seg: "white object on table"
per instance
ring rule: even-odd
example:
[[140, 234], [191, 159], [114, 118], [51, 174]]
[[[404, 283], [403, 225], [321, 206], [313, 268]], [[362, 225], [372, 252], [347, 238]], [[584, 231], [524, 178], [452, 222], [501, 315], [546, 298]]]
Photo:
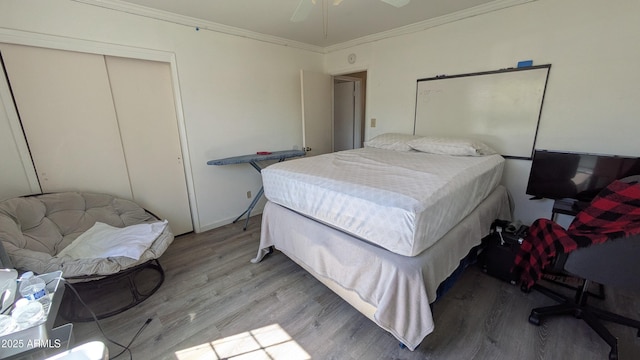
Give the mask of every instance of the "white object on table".
[[16, 281], [18, 273], [15, 269], [0, 269], [0, 314], [13, 304], [15, 297], [17, 284]]

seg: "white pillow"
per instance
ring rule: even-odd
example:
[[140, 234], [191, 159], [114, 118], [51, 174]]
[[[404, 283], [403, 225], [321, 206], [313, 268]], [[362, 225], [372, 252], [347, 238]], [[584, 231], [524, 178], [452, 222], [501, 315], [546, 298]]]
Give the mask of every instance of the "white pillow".
[[409, 151], [412, 149], [408, 144], [410, 141], [415, 140], [420, 138], [420, 136], [410, 135], [412, 134], [388, 133], [384, 133], [386, 134], [379, 135], [368, 141], [364, 142], [364, 146], [368, 147], [384, 149], [400, 151]]
[[420, 137], [420, 138], [409, 141], [408, 145], [413, 149], [418, 151], [436, 154], [452, 155], [459, 156], [479, 156], [496, 154], [496, 152], [488, 146], [480, 141], [458, 138], [434, 137]]

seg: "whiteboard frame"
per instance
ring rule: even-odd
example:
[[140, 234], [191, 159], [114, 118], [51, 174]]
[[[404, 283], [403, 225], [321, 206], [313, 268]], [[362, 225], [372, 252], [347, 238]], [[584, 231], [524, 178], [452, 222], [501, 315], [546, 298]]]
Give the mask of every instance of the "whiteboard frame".
[[[506, 158], [531, 160], [534, 152], [543, 104], [550, 71], [551, 64], [531, 66], [452, 75], [443, 75], [427, 78], [418, 79], [416, 85], [416, 103], [413, 134], [418, 135], [429, 135], [447, 137], [458, 137], [471, 138], [484, 142], [499, 152]], [[464, 126], [469, 124], [470, 119], [461, 115], [458, 122], [456, 122], [457, 116], [447, 116], [446, 124], [429, 122], [435, 117], [437, 122], [443, 120], [436, 114], [429, 114], [424, 107], [424, 103], [440, 98], [433, 95], [431, 99], [424, 98], [430, 96], [429, 89], [423, 89], [429, 85], [428, 81], [466, 78], [473, 77], [468, 85], [477, 84], [477, 80], [482, 80], [482, 76], [499, 74], [518, 73], [546, 68], [546, 73], [536, 80], [535, 88], [541, 87], [539, 95], [529, 106], [531, 112], [522, 115], [525, 119], [524, 126], [515, 136], [526, 138], [526, 142], [531, 144], [531, 148], [516, 149], [506, 148], [503, 144], [508, 144], [511, 133], [504, 133], [500, 131], [490, 134], [486, 132], [471, 130]], [[505, 91], [501, 95], [508, 98], [514, 96]], [[508, 121], [511, 119], [501, 119], [497, 117], [493, 121]], [[521, 81], [519, 77], [512, 77], [512, 81]], [[481, 127], [490, 128], [487, 124], [479, 124]], [[443, 104], [447, 101], [452, 101], [451, 97], [443, 100]], [[494, 123], [490, 126], [500, 126], [500, 123]], [[501, 77], [503, 82], [508, 78]], [[511, 129], [506, 126], [500, 129]], [[520, 99], [512, 98], [513, 102]], [[459, 82], [454, 86], [461, 86]], [[517, 86], [526, 86], [526, 84], [521, 84]], [[446, 130], [441, 128], [446, 125]]]

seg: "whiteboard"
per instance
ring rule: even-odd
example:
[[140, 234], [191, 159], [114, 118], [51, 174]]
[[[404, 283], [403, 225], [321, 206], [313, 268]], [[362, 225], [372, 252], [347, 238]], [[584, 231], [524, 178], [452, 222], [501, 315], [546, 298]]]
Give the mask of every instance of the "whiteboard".
[[440, 76], [417, 80], [416, 103], [414, 134], [419, 135], [458, 137], [480, 140], [488, 145], [505, 157], [531, 159], [535, 143], [548, 75], [551, 65], [535, 66], [449, 76]]

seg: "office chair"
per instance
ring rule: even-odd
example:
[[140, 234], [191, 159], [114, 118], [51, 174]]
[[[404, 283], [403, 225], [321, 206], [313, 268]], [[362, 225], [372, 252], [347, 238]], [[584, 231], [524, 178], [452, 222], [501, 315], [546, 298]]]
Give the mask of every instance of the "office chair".
[[535, 325], [540, 325], [542, 319], [553, 316], [562, 315], [571, 315], [586, 322], [611, 348], [609, 359], [614, 360], [618, 358], [617, 338], [605, 327], [601, 320], [613, 322], [635, 328], [640, 338], [640, 321], [628, 318], [587, 304], [587, 300], [589, 296], [588, 289], [591, 281], [608, 286], [635, 289], [640, 289], [640, 261], [640, 235], [617, 239], [577, 250], [558, 258], [554, 266], [555, 269], [561, 268], [568, 274], [584, 279], [583, 285], [576, 290], [575, 298], [568, 298], [552, 290], [537, 284], [532, 287], [561, 303], [557, 305], [536, 308], [531, 311], [529, 322]]
[[[618, 339], [603, 325], [602, 320], [613, 322], [637, 329], [637, 336], [640, 337], [640, 321], [628, 318], [587, 304], [587, 299], [594, 295], [588, 291], [592, 282], [600, 285], [640, 290], [640, 242], [640, 234], [623, 237], [612, 238], [607, 241], [584, 247], [580, 247], [570, 252], [559, 254], [545, 272], [555, 274], [559, 273], [583, 279], [582, 286], [578, 286], [574, 298], [567, 297], [537, 283], [533, 284], [533, 288], [559, 302], [561, 304], [533, 309], [529, 317], [529, 322], [535, 325], [540, 325], [542, 319], [558, 315], [572, 315], [585, 321], [611, 348], [609, 359], [614, 360], [618, 358]], [[630, 184], [636, 183], [640, 177], [634, 176], [621, 180]], [[628, 204], [637, 204], [639, 199], [631, 199]], [[636, 207], [626, 209], [637, 215]]]

